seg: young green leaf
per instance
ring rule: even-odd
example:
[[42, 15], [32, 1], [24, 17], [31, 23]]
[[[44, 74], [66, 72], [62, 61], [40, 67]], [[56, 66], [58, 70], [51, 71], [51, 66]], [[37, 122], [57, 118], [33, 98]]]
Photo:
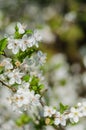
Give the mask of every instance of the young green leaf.
[[27, 30], [26, 29], [25, 34], [32, 34], [33, 33], [32, 30]]
[[28, 82], [30, 78], [30, 76], [29, 75], [25, 75], [23, 78], [24, 81]]
[[60, 113], [64, 113], [64, 111], [68, 109], [68, 105], [63, 105], [62, 103], [58, 104], [60, 105]]
[[7, 38], [3, 38], [5, 39], [0, 40], [0, 52], [1, 54], [4, 50], [7, 44]]

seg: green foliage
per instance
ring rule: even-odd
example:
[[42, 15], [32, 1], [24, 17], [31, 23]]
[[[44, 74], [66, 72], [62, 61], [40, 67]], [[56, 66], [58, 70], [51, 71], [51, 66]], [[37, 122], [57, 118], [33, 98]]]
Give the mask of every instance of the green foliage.
[[34, 76], [32, 79], [31, 83], [29, 84], [31, 85], [30, 88], [30, 89], [35, 91], [35, 93], [40, 93], [40, 92], [44, 87], [44, 85], [43, 84], [39, 84], [39, 78]]
[[26, 114], [22, 114], [16, 121], [17, 126], [22, 126], [29, 123], [30, 121], [30, 119], [28, 115]]
[[58, 104], [60, 105], [60, 113], [64, 113], [64, 111], [68, 109], [68, 105], [63, 105], [62, 103]]
[[21, 63], [23, 60], [24, 59], [28, 56], [29, 58], [32, 54], [33, 53], [37, 50], [35, 48], [31, 48], [23, 52], [22, 51], [15, 55], [15, 56]]
[[3, 55], [5, 53], [1, 51], [0, 50], [0, 55]]
[[19, 30], [16, 24], [15, 28], [15, 32], [14, 37], [16, 39], [21, 39], [23, 37], [24, 33], [22, 34], [19, 33]]
[[37, 124], [34, 123], [35, 130], [43, 130], [44, 125], [45, 123], [44, 118], [42, 118], [38, 121], [40, 122]]
[[38, 77], [33, 76], [31, 83], [31, 86], [38, 86], [39, 82], [39, 81]]
[[40, 83], [39, 88], [41, 91], [44, 87], [44, 85], [42, 84], [41, 85]]
[[50, 121], [50, 125], [53, 125], [54, 121], [52, 118]]
[[30, 78], [30, 76], [29, 75], [25, 75], [24, 77], [23, 75], [23, 80], [26, 82], [28, 82]]
[[3, 54], [3, 50], [4, 51], [7, 44], [7, 38], [2, 38], [4, 39], [0, 40], [0, 53]]
[[25, 34], [32, 34], [34, 32], [31, 30], [27, 30], [26, 29]]
[[4, 69], [4, 67], [2, 66], [0, 66], [0, 74], [2, 74]]
[[14, 38], [16, 39], [20, 39], [24, 36], [22, 35], [28, 34], [32, 34], [34, 32], [31, 30], [27, 30], [22, 34], [19, 33], [19, 29], [17, 25], [15, 27], [15, 31]]

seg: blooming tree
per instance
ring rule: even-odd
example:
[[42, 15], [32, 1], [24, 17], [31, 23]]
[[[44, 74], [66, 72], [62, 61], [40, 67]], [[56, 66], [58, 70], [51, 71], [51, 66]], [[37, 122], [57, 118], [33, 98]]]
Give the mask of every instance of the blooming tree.
[[[38, 51], [39, 43], [42, 40], [38, 30], [33, 31], [29, 30], [27, 30], [25, 26], [19, 23], [17, 23], [15, 27], [15, 32], [12, 36], [6, 37], [5, 37], [1, 40], [0, 41], [0, 85], [5, 88], [6, 86], [9, 90], [9, 95], [7, 99], [7, 101], [11, 106], [14, 113], [18, 113], [19, 117], [15, 119], [15, 124], [20, 127], [19, 128], [21, 130], [27, 130], [26, 125], [33, 125], [34, 127], [33, 129], [41, 130], [45, 128], [45, 126], [49, 125], [53, 126], [53, 128], [62, 130], [65, 129], [65, 126], [71, 123], [71, 124], [75, 124], [79, 122], [80, 118], [85, 117], [86, 117], [86, 101], [79, 103], [73, 107], [69, 107], [68, 105], [63, 105], [61, 102], [58, 107], [54, 106], [49, 106], [46, 101], [44, 94], [48, 88], [46, 84], [45, 79], [43, 75], [42, 67], [46, 60], [46, 54], [43, 54], [43, 52], [39, 50]], [[3, 127], [7, 125], [5, 124], [6, 125], [1, 125], [1, 128], [4, 130], [7, 128]], [[10, 126], [8, 129], [11, 130]], [[13, 127], [14, 129], [18, 129], [14, 127]], [[10, 51], [11, 53], [8, 52]]]

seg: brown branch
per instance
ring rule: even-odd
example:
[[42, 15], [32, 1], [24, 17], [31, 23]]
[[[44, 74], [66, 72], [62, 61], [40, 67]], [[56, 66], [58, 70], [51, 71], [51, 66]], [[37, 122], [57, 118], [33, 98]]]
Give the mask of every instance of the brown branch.
[[40, 102], [43, 108], [45, 105], [45, 104], [40, 97]]
[[13, 88], [2, 81], [0, 80], [1, 83], [5, 86], [10, 89], [14, 92], [18, 91], [15, 89], [17, 88]]
[[43, 90], [41, 93], [41, 97], [45, 95], [44, 94], [49, 90], [47, 89]]
[[45, 93], [48, 89], [46, 89], [42, 92], [41, 93], [40, 102], [43, 108], [45, 105], [45, 104], [42, 100], [42, 98]]

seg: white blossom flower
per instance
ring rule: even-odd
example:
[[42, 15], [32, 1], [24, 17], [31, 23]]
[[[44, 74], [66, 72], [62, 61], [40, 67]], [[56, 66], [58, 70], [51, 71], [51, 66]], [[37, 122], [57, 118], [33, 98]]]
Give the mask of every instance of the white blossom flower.
[[35, 45], [36, 42], [34, 37], [32, 36], [31, 35], [28, 39], [29, 44], [27, 45], [29, 48]]
[[30, 94], [30, 99], [31, 103], [29, 103], [33, 106], [39, 106], [40, 105], [40, 101], [39, 98], [40, 100], [40, 95], [39, 94], [35, 94], [34, 90], [33, 92], [32, 90]]
[[4, 59], [3, 60], [1, 63], [5, 68], [6, 69], [4, 70], [13, 69], [13, 66], [11, 62], [13, 60], [9, 58], [6, 58]]
[[82, 113], [81, 113], [80, 109], [72, 107], [70, 110], [69, 117], [71, 122], [73, 122], [77, 123], [78, 122], [80, 117], [82, 117]]
[[56, 116], [55, 121], [54, 119], [54, 124], [57, 125], [61, 124], [62, 126], [66, 126], [66, 119], [65, 115], [60, 113], [61, 112], [57, 112], [55, 116]]
[[39, 94], [35, 94], [34, 91], [30, 91], [28, 87], [24, 87], [22, 88], [21, 86], [13, 96], [9, 98], [10, 103], [13, 104], [13, 110], [15, 110], [20, 109], [21, 111], [21, 108], [25, 110], [31, 109], [33, 106], [39, 106], [40, 104], [40, 99], [39, 101], [40, 95]]
[[33, 35], [36, 41], [39, 42], [43, 39], [42, 38], [38, 30], [34, 30], [34, 34]]
[[19, 30], [20, 35], [21, 34], [25, 33], [25, 29], [26, 27], [20, 23], [18, 21], [17, 26]]
[[41, 37], [38, 31], [36, 29], [33, 34], [33, 35], [28, 38], [29, 43], [28, 46], [29, 47], [35, 46], [38, 47], [38, 42], [40, 42], [42, 38]]
[[25, 60], [24, 60], [22, 64], [21, 65], [21, 69], [26, 72], [27, 71], [28, 71], [29, 66], [28, 65]]
[[51, 117], [52, 117], [52, 114], [53, 116], [56, 112], [56, 110], [50, 106], [45, 106], [44, 109], [44, 117], [48, 117], [46, 116]]
[[[16, 91], [19, 92], [20, 94], [20, 90], [22, 93], [22, 89], [23, 89], [27, 91], [29, 89], [30, 83], [28, 82], [22, 81], [20, 85], [18, 85], [18, 88], [20, 88]], [[19, 90], [19, 91], [18, 91], [18, 90]]]
[[30, 97], [30, 93], [29, 89], [25, 88], [27, 89], [19, 88], [15, 94], [13, 95], [15, 96], [10, 97], [9, 100], [12, 105], [13, 103], [13, 110], [19, 110], [17, 109], [21, 108], [25, 109], [29, 107], [30, 99], [29, 101]]
[[23, 89], [24, 88], [29, 88], [30, 84], [31, 83], [23, 81], [21, 85]]
[[21, 40], [20, 48], [23, 52], [24, 51], [27, 49], [29, 42], [28, 37], [27, 39], [27, 35], [24, 35]]
[[82, 116], [86, 116], [86, 102], [85, 101], [81, 103], [78, 103], [78, 106], [82, 114]]
[[13, 54], [17, 54], [19, 52], [20, 46], [20, 40], [18, 39], [8, 38], [8, 43], [7, 47], [8, 49], [12, 49]]
[[24, 75], [24, 73], [20, 73], [18, 69], [14, 69], [13, 71], [7, 73], [9, 74], [7, 75], [9, 79], [9, 84], [11, 84], [11, 85], [15, 83], [20, 84], [21, 84], [21, 79]]
[[36, 58], [35, 56], [36, 63], [40, 64], [38, 65], [43, 65], [46, 61], [46, 54], [43, 54], [42, 51], [38, 51]]

